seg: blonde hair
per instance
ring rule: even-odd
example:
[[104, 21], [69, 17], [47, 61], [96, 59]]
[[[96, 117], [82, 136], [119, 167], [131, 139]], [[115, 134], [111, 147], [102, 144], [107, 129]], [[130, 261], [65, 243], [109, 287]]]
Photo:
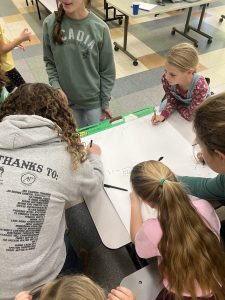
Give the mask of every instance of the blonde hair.
[[196, 281], [206, 294], [211, 291], [217, 300], [224, 300], [224, 293], [221, 289], [221, 285], [225, 287], [225, 255], [217, 237], [210, 228], [209, 224], [204, 222], [192, 205], [185, 189], [168, 167], [157, 161], [145, 161], [135, 166], [131, 173], [131, 183], [136, 194], [144, 200], [155, 204], [158, 210], [158, 218], [162, 231], [162, 237], [158, 246], [160, 252], [162, 256], [162, 260], [159, 266], [160, 273], [162, 279], [166, 277], [169, 283], [169, 289], [175, 293], [175, 299], [183, 299], [182, 294], [184, 291], [189, 293], [193, 299], [197, 299], [195, 292], [195, 285]]
[[71, 110], [64, 101], [58, 90], [54, 89], [48, 85], [43, 83], [28, 83], [20, 86], [11, 94], [7, 98], [0, 106], [0, 122], [5, 116], [21, 114], [26, 115], [38, 115], [52, 121], [56, 125], [51, 129], [58, 131], [58, 135], [67, 143], [67, 150], [70, 154], [72, 162], [73, 169], [77, 169], [80, 164], [86, 160], [87, 154], [83, 143], [81, 142], [79, 133], [77, 131], [77, 127]]
[[191, 69], [192, 69], [196, 72], [199, 61], [198, 54], [197, 50], [191, 44], [187, 43], [181, 43], [171, 48], [166, 58], [166, 61], [177, 68], [182, 72], [185, 72]]
[[217, 150], [225, 154], [225, 92], [212, 96], [207, 99], [196, 109], [194, 119], [194, 128], [196, 132], [197, 137], [205, 144], [208, 151], [212, 153]]
[[39, 300], [106, 300], [106, 295], [103, 289], [96, 283], [89, 278], [83, 275], [74, 275], [72, 276], [65, 276], [45, 285], [41, 290], [41, 294], [40, 295]]

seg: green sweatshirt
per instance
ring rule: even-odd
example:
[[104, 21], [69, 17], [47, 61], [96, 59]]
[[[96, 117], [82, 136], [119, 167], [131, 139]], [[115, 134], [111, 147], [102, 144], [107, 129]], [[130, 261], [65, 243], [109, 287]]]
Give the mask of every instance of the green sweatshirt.
[[211, 200], [216, 200], [220, 202], [221, 202], [221, 204], [225, 205], [225, 175], [221, 174], [220, 174], [213, 178], [189, 177], [190, 176], [178, 176], [178, 179], [187, 187], [191, 194], [202, 199]]
[[74, 104], [77, 109], [92, 109], [100, 107], [105, 108], [109, 108], [109, 101], [111, 97], [111, 91], [113, 87], [115, 79], [115, 67], [111, 41], [108, 26], [99, 18], [94, 13], [89, 12], [88, 16], [81, 20], [74, 20], [64, 15], [61, 26], [63, 37], [64, 45], [54, 44], [52, 37], [53, 26], [55, 18], [54, 14], [49, 15], [44, 21], [43, 26], [43, 45], [44, 57], [50, 85], [55, 88], [61, 88], [66, 94], [70, 104]]

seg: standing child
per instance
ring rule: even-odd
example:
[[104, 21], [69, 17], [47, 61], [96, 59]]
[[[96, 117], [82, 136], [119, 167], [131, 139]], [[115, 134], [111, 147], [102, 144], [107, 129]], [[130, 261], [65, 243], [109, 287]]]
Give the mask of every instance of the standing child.
[[24, 49], [23, 45], [21, 43], [25, 41], [27, 41], [31, 39], [31, 32], [28, 32], [28, 29], [26, 28], [21, 32], [19, 36], [17, 36], [14, 40], [10, 41], [5, 37], [4, 31], [0, 24], [0, 69], [5, 72], [6, 76], [10, 79], [10, 84], [6, 87], [9, 92], [10, 92], [16, 87], [17, 87], [25, 82], [23, 78], [16, 68], [14, 62], [12, 54], [12, 50], [16, 47], [20, 47], [20, 48]]
[[83, 127], [97, 122], [106, 117], [112, 117], [109, 107], [110, 96], [115, 80], [115, 67], [109, 30], [106, 24], [92, 12], [87, 9], [91, 1], [81, 0], [60, 0], [58, 12], [47, 17], [44, 22], [43, 33], [44, 57], [45, 62], [50, 84], [55, 88], [59, 89], [65, 100], [72, 108], [79, 127]]
[[196, 73], [197, 67], [199, 62], [197, 50], [190, 44], [186, 43], [182, 43], [171, 48], [167, 57], [166, 56], [165, 72], [162, 78], [162, 82], [165, 93], [165, 97], [160, 106], [161, 115], [152, 116], [152, 122], [154, 125], [167, 119], [176, 109], [182, 117], [189, 121], [190, 121], [197, 106], [210, 94], [209, 87], [204, 77]]
[[[225, 291], [221, 288], [225, 286], [225, 254], [218, 239], [220, 227], [220, 222], [212, 206], [206, 200], [199, 200], [191, 201], [185, 189], [168, 167], [157, 161], [147, 161], [139, 164], [134, 167], [131, 173], [131, 182], [133, 189], [131, 196], [131, 236], [135, 244], [136, 251], [140, 257], [147, 258], [158, 256], [159, 270], [165, 287], [156, 298], [156, 300], [207, 299], [214, 300], [223, 300], [225, 296]], [[141, 214], [141, 202], [143, 201], [158, 211], [158, 218], [148, 220], [143, 222]]]

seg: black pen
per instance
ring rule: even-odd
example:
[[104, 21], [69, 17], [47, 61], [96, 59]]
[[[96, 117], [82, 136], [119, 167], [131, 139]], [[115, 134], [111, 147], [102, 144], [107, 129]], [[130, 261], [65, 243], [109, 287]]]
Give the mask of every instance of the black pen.
[[90, 149], [92, 147], [93, 141], [92, 139], [90, 142]]
[[165, 157], [162, 156], [157, 160], [160, 161]]
[[108, 188], [112, 188], [124, 191], [129, 191], [127, 189], [115, 186], [106, 184], [104, 184], [104, 187]]

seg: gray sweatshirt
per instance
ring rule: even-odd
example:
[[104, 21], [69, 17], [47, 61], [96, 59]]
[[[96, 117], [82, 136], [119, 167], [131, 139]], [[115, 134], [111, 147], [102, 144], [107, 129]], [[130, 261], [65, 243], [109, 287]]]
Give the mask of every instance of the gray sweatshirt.
[[98, 155], [90, 155], [88, 160], [81, 164], [75, 172], [72, 168], [71, 158], [66, 149], [67, 144], [58, 137], [58, 133], [52, 129], [53, 123], [49, 120], [38, 116], [17, 115], [4, 118], [0, 125], [0, 249], [0, 300], [13, 299], [15, 294], [23, 290], [29, 290], [56, 277], [62, 268], [65, 260], [66, 254], [64, 242], [65, 220], [65, 208], [66, 204], [74, 205], [95, 194], [102, 188], [103, 180], [103, 167]]

